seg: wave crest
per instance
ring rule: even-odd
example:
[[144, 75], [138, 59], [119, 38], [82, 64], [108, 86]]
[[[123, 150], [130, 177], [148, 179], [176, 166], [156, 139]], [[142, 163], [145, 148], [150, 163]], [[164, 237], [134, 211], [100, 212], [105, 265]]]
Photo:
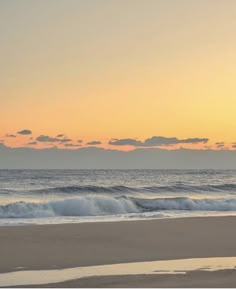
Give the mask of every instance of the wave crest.
[[146, 211], [158, 212], [166, 210], [204, 211], [236, 211], [236, 199], [192, 199], [187, 197], [146, 199], [142, 198], [123, 197], [114, 198], [116, 197], [98, 196], [88, 196], [84, 197], [81, 197], [52, 201], [45, 203], [17, 202], [6, 205], [0, 205], [0, 218], [35, 218], [61, 216], [92, 216], [113, 215], [117, 215], [148, 212]]
[[46, 203], [41, 203], [19, 202], [8, 204], [9, 205], [0, 206], [0, 218], [32, 218], [39, 217], [66, 216], [89, 216], [110, 215], [114, 215], [131, 213], [135, 213], [139, 211], [136, 206], [131, 200], [124, 198], [120, 198], [118, 199], [110, 197], [87, 196], [78, 198], [68, 199], [54, 201], [50, 201]]
[[84, 193], [91, 194], [121, 194], [144, 193], [146, 192], [151, 193], [173, 193], [186, 192], [191, 193], [216, 192], [224, 192], [222, 191], [231, 192], [236, 192], [236, 183], [227, 183], [223, 184], [209, 184], [198, 186], [200, 185], [176, 184], [164, 186], [155, 186], [133, 187], [119, 185], [115, 186], [99, 186], [87, 185], [83, 186], [77, 185], [51, 188], [43, 189], [33, 191], [34, 194], [80, 194]]

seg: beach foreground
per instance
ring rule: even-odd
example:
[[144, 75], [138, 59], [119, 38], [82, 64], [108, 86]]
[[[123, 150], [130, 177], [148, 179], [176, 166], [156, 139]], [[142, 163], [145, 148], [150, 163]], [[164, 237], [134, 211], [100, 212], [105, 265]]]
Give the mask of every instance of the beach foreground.
[[[236, 256], [236, 217], [204, 217], [198, 218], [167, 219], [143, 221], [115, 222], [33, 226], [0, 227], [0, 273], [23, 270], [45, 270], [86, 266], [135, 262], [212, 257], [227, 257]], [[96, 277], [85, 278], [78, 280], [69, 281], [51, 286], [78, 287], [177, 287], [201, 287], [206, 286], [219, 287], [236, 287], [236, 270], [222, 270], [213, 272], [202, 272], [198, 271], [190, 272], [185, 275], [147, 275]]]

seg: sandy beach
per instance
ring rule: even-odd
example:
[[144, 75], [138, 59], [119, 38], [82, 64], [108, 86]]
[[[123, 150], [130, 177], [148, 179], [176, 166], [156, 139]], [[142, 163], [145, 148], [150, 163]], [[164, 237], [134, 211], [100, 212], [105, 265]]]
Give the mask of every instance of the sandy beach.
[[[166, 219], [158, 220], [75, 224], [55, 225], [0, 227], [0, 273], [22, 270], [41, 270], [112, 264], [134, 262], [211, 257], [230, 257], [236, 256], [236, 217], [204, 217], [198, 218]], [[52, 286], [77, 287], [163, 287], [205, 286], [236, 287], [236, 273], [233, 269], [214, 272], [191, 272], [184, 275], [151, 275], [123, 276], [95, 277], [80, 279], [54, 285]]]

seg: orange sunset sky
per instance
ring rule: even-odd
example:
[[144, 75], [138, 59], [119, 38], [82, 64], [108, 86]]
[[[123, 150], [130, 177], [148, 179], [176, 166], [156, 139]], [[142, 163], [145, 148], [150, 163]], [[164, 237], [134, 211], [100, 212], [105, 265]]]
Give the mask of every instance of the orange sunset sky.
[[[0, 34], [1, 38], [0, 57], [0, 139], [6, 146], [15, 147], [25, 146], [39, 148], [55, 146], [70, 149], [78, 148], [94, 141], [101, 142], [92, 144], [101, 147], [126, 150], [136, 147], [131, 145], [117, 145], [107, 144], [113, 139], [130, 139], [143, 142], [154, 136], [178, 139], [169, 146], [160, 145], [169, 149], [181, 147], [205, 149], [234, 149], [236, 140], [236, 16], [236, 1], [232, 0], [71, 0], [42, 0], [38, 1], [24, 0], [0, 1]], [[182, 141], [191, 138], [207, 139], [207, 141], [186, 142]], [[48, 137], [48, 141], [40, 141], [40, 136]], [[21, 133], [22, 130], [31, 130], [28, 134]], [[62, 143], [60, 139], [69, 139]]]

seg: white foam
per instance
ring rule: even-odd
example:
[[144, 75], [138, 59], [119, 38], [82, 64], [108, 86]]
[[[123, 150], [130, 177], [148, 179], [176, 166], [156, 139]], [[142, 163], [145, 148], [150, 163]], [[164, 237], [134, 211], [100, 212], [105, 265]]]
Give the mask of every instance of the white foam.
[[68, 198], [37, 203], [25, 201], [19, 202], [15, 202], [5, 205], [0, 205], [0, 219], [11, 218], [46, 218], [62, 216], [72, 216], [76, 217], [80, 216], [95, 216], [122, 215], [138, 213], [143, 214], [147, 212], [154, 212], [158, 213], [166, 211], [201, 211], [236, 212], [236, 198], [198, 199], [183, 197], [148, 199], [146, 198], [120, 197], [89, 195], [82, 197]]
[[0, 206], [0, 218], [26, 218], [62, 216], [90, 216], [111, 215], [133, 213], [139, 212], [139, 211], [135, 204], [130, 200], [125, 198], [121, 198], [117, 199], [112, 197], [98, 196], [87, 196], [85, 197], [81, 197], [54, 201], [50, 201], [46, 203], [41, 203], [19, 202], [14, 203], [2, 206]]

